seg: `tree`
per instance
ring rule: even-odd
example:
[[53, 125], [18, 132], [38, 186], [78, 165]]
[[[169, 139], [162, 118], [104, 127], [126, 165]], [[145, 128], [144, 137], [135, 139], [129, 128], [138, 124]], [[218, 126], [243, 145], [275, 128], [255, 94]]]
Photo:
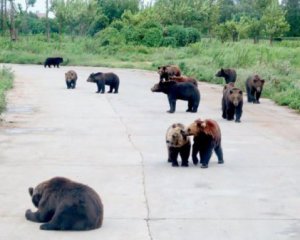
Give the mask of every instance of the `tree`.
[[16, 12], [14, 0], [9, 0], [10, 4], [10, 21], [8, 23], [10, 32], [10, 36], [12, 41], [16, 41], [17, 39], [17, 34], [15, 24], [15, 12]]
[[260, 36], [263, 29], [263, 26], [261, 22], [256, 18], [251, 18], [247, 16], [243, 16], [240, 20], [240, 34], [252, 38], [254, 43], [258, 43], [259, 39]]
[[28, 12], [28, 8], [31, 7], [33, 7], [36, 2], [36, 0], [25, 0], [25, 8], [26, 14]]
[[49, 15], [50, 8], [49, 5], [49, 0], [46, 0], [46, 28], [47, 40], [49, 43], [50, 39], [50, 30]]
[[270, 40], [270, 44], [272, 45], [273, 39], [274, 37], [278, 37], [289, 30], [289, 25], [286, 20], [285, 17], [285, 12], [280, 6], [277, 1], [278, 0], [273, 0], [273, 1], [265, 10], [261, 20], [264, 25], [264, 29]]
[[294, 36], [292, 37], [300, 36], [300, 0], [283, 0], [283, 3], [282, 1], [285, 11], [286, 9], [286, 19], [290, 26], [290, 31], [288, 32], [288, 36]]

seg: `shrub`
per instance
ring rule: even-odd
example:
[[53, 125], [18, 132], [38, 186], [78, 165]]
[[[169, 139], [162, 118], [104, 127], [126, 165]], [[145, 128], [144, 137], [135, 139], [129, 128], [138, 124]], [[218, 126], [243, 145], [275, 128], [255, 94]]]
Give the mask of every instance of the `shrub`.
[[147, 46], [153, 47], [157, 47], [160, 46], [163, 38], [162, 31], [160, 29], [156, 28], [151, 28], [147, 30], [145, 30], [145, 34], [143, 40], [143, 44]]

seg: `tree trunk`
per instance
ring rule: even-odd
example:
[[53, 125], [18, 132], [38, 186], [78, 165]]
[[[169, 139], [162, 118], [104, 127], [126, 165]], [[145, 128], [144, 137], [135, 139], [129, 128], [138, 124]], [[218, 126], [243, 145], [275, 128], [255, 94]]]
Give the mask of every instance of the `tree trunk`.
[[274, 36], [270, 35], [270, 45], [274, 44], [273, 43], [273, 37]]
[[17, 37], [15, 25], [15, 17], [14, 15], [15, 11], [14, 4], [13, 0], [10, 0], [10, 33], [11, 39], [12, 41], [16, 41], [17, 39]]
[[49, 16], [49, 0], [46, 0], [46, 28], [47, 40], [49, 43], [50, 39], [50, 31]]

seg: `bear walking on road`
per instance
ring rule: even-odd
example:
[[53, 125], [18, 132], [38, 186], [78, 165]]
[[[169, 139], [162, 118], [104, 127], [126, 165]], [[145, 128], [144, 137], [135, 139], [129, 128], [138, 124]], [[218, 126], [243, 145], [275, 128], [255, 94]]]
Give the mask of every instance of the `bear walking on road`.
[[178, 155], [180, 155], [182, 161], [181, 166], [186, 167], [188, 167], [188, 160], [190, 153], [191, 146], [189, 137], [184, 134], [185, 127], [183, 124], [179, 123], [175, 123], [170, 126], [167, 130], [166, 135], [166, 141], [168, 152], [168, 162], [171, 162], [173, 167], [177, 167], [178, 165], [178, 160], [177, 162]]
[[221, 68], [221, 70], [217, 72], [215, 76], [218, 77], [223, 77], [225, 80], [226, 84], [230, 83], [231, 82], [235, 82], [236, 80], [237, 75], [235, 70], [230, 68], [226, 69]]
[[162, 92], [168, 95], [168, 97], [170, 108], [169, 113], [174, 113], [176, 109], [176, 103], [177, 99], [182, 100], [188, 101], [188, 108], [185, 112], [193, 112], [193, 113], [197, 112], [198, 107], [200, 102], [200, 94], [199, 90], [193, 83], [187, 82], [182, 82], [178, 83], [174, 81], [165, 81], [154, 85], [151, 89], [152, 92]]
[[62, 177], [56, 177], [41, 183], [35, 188], [30, 187], [29, 191], [33, 204], [38, 209], [35, 213], [28, 209], [25, 215], [26, 219], [34, 222], [43, 223], [39, 228], [43, 230], [89, 230], [99, 228], [102, 226], [103, 218], [103, 205], [99, 196], [94, 190], [86, 185], [81, 184]]
[[194, 141], [192, 149], [192, 156], [193, 162], [196, 166], [199, 161], [197, 155], [200, 154], [200, 160], [201, 168], [207, 168], [213, 151], [215, 152], [218, 158], [218, 164], [224, 164], [223, 156], [223, 152], [221, 144], [221, 131], [219, 126], [216, 121], [210, 119], [204, 120], [198, 119], [186, 128], [184, 132], [187, 136], [194, 135]]
[[106, 73], [99, 72], [97, 73], [92, 73], [87, 80], [87, 82], [92, 82], [97, 84], [97, 87], [98, 89], [96, 93], [105, 93], [105, 85], [111, 86], [108, 92], [108, 93], [112, 93], [114, 90], [114, 93], [118, 93], [119, 86], [120, 82], [119, 77], [114, 73], [110, 72]]
[[246, 85], [247, 97], [248, 102], [251, 102], [259, 104], [260, 103], [259, 101], [263, 88], [265, 81], [265, 80], [260, 78], [260, 76], [256, 75], [252, 75], [254, 76], [249, 76], [246, 81]]
[[55, 65], [58, 69], [59, 67], [59, 65], [63, 62], [63, 58], [59, 57], [50, 57], [46, 59], [44, 63], [44, 65], [45, 69], [47, 65], [50, 69], [52, 64], [55, 68]]
[[222, 105], [222, 117], [225, 119], [229, 120], [233, 120], [234, 118], [234, 114], [236, 117], [235, 122], [240, 122], [243, 110], [242, 111], [243, 105], [243, 91], [238, 88], [234, 87], [233, 83], [228, 83], [230, 84], [225, 85], [223, 90]]
[[75, 71], [71, 70], [65, 73], [65, 78], [66, 84], [68, 89], [74, 89], [76, 87], [77, 77], [77, 73]]

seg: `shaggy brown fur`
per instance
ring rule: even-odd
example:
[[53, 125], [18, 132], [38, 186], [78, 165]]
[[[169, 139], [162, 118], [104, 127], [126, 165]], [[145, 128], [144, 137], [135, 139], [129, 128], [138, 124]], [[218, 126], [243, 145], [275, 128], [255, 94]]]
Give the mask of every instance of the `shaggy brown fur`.
[[169, 77], [174, 76], [181, 76], [181, 71], [179, 67], [175, 65], [166, 65], [158, 67], [158, 73], [160, 77], [160, 82], [164, 80], [167, 81], [169, 80]]
[[76, 86], [77, 78], [77, 73], [75, 71], [71, 70], [65, 73], [65, 78], [66, 84], [68, 89], [73, 88], [73, 90]]
[[178, 82], [190, 82], [194, 84], [196, 86], [198, 86], [198, 82], [195, 78], [184, 76], [171, 76], [170, 75], [169, 80], [173, 81], [171, 80]]

